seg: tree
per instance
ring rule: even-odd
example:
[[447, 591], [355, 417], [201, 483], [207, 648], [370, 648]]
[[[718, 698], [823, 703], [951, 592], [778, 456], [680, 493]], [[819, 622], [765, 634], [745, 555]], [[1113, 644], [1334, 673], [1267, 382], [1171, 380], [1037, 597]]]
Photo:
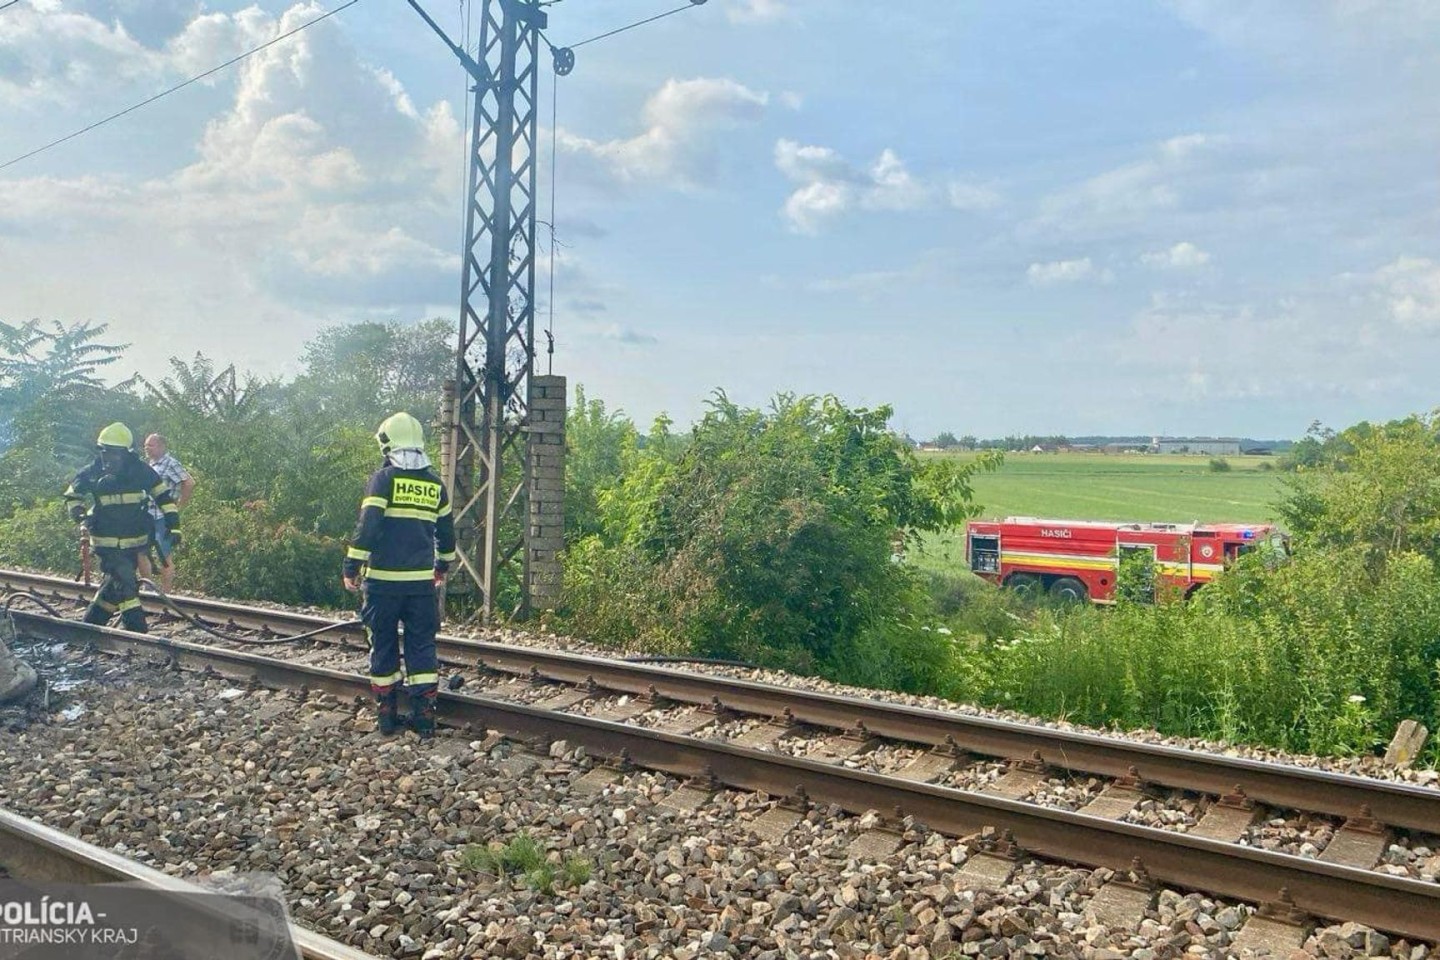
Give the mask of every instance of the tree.
[[169, 361], [173, 373], [158, 384], [139, 378], [151, 401], [162, 410], [174, 413], [187, 413], [225, 424], [250, 422], [270, 411], [279, 395], [278, 385], [273, 382], [262, 381], [250, 374], [239, 376], [233, 364], [217, 372], [213, 361], [198, 352], [190, 364], [173, 357]]
[[597, 398], [588, 398], [582, 385], [576, 385], [574, 400], [566, 419], [566, 467], [565, 522], [567, 541], [603, 532], [599, 500], [620, 481], [627, 460], [635, 455], [639, 445], [639, 437], [633, 424], [619, 411], [608, 411], [603, 401]]
[[1379, 425], [1359, 424], [1322, 442], [1322, 456], [1306, 458], [1312, 463], [1287, 478], [1285, 495], [1278, 505], [1280, 516], [1294, 535], [1311, 545], [1336, 548], [1361, 547], [1373, 568], [1382, 567], [1389, 556], [1407, 551], [1416, 551], [1440, 562], [1440, 414], [1433, 413]]
[[849, 409], [832, 397], [778, 395], [768, 411], [740, 408], [719, 391], [682, 450], [662, 439], [653, 439], [601, 503], [603, 533], [575, 545], [567, 587], [573, 611], [588, 633], [618, 643], [642, 641], [654, 646], [897, 685], [911, 690], [927, 686], [947, 654], [913, 624], [925, 601], [912, 570], [891, 560], [895, 533], [949, 528], [973, 512], [968, 481], [973, 472], [993, 466], [992, 457], [962, 465], [947, 457], [922, 462], [887, 427], [890, 408]]
[[934, 441], [934, 445], [944, 450], [951, 449], [959, 445], [959, 442], [953, 433], [948, 431], [944, 431], [937, 436]]
[[405, 410], [427, 425], [436, 421], [443, 385], [455, 376], [454, 324], [441, 318], [412, 324], [368, 322], [326, 328], [305, 346], [302, 358], [304, 373], [295, 381], [295, 389], [323, 420], [377, 424], [396, 411]]
[[107, 331], [108, 325], [83, 322], [67, 326], [57, 321], [43, 326], [38, 319], [17, 326], [0, 321], [0, 446], [8, 446], [13, 440], [13, 423], [18, 415], [43, 398], [64, 404], [105, 388], [98, 371], [119, 359], [127, 346], [100, 343], [96, 340]]
[[100, 342], [108, 326], [84, 322], [69, 325], [32, 320], [17, 326], [0, 321], [0, 451], [0, 513], [7, 515], [17, 507], [55, 494], [77, 467], [92, 455], [95, 436], [104, 424], [117, 420], [133, 421], [138, 405], [129, 389], [132, 380], [110, 387], [101, 380], [101, 371], [119, 359], [126, 347]]

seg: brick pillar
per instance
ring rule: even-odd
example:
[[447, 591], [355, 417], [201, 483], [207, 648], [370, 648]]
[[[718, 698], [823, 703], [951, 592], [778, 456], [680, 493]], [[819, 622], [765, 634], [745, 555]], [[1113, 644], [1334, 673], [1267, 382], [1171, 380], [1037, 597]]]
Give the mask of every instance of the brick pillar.
[[562, 585], [562, 554], [564, 547], [564, 528], [566, 377], [536, 374], [530, 377], [528, 456], [530, 461], [529, 524], [526, 546], [529, 606], [535, 612], [556, 608]]

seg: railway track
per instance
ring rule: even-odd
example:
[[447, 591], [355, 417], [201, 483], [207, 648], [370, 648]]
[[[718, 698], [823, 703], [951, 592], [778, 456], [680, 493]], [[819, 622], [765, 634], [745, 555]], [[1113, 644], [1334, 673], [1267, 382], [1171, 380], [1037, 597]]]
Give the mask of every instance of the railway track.
[[[0, 866], [8, 879], [32, 883], [58, 883], [83, 885], [124, 883], [144, 890], [183, 895], [177, 906], [193, 906], [198, 902], [190, 897], [215, 893], [77, 839], [69, 835], [0, 808]], [[290, 938], [304, 960], [374, 960], [372, 956], [290, 923]], [[218, 914], [212, 918], [216, 942], [225, 943], [224, 926], [231, 917]], [[166, 919], [173, 919], [182, 910], [172, 912]], [[205, 937], [208, 932], [203, 927], [198, 936]]]
[[[862, 740], [882, 738], [941, 750], [957, 763], [966, 755], [1011, 761], [1017, 774], [1001, 789], [1015, 792], [1046, 768], [1089, 774], [1124, 782], [1138, 790], [1150, 785], [1226, 798], [1224, 809], [1238, 812], [1217, 817], [1203, 832], [1220, 836], [1239, 825], [1241, 813], [1258, 811], [1262, 806], [1321, 814], [1353, 821], [1356, 828], [1373, 825], [1440, 833], [1440, 790], [1037, 726], [759, 683], [722, 676], [679, 671], [620, 660], [441, 636], [436, 643], [443, 663], [466, 674], [477, 668], [592, 691], [702, 706], [716, 713], [764, 718], [773, 728], [807, 726]], [[199, 598], [173, 598], [183, 610], [215, 626], [259, 631], [262, 637], [308, 632], [334, 623], [323, 617]], [[34, 592], [56, 601], [89, 601], [89, 590], [72, 580], [0, 569], [0, 588]], [[320, 641], [364, 650], [363, 630], [357, 626], [316, 638]], [[145, 606], [156, 614], [168, 613], [157, 595], [146, 594]]]
[[[1002, 870], [1007, 846], [1045, 858], [1124, 872], [1136, 867], [1154, 881], [1269, 905], [1267, 912], [1353, 920], [1412, 938], [1440, 941], [1440, 885], [1378, 873], [1356, 864], [1388, 841], [1388, 826], [1440, 827], [1440, 791], [1094, 737], [594, 658], [448, 638], [441, 647], [446, 657], [513, 677], [484, 696], [443, 691], [440, 714], [448, 724], [482, 726], [515, 736], [582, 744], [592, 753], [688, 778], [695, 798], [723, 785], [792, 799], [770, 813], [767, 828], [783, 832], [810, 798], [859, 813], [873, 810], [912, 819], [950, 836], [967, 837], [987, 831], [1002, 839], [991, 869]], [[178, 666], [299, 691], [325, 691], [342, 697], [365, 696], [367, 681], [352, 673], [203, 645], [94, 628], [15, 610], [27, 632], [96, 645], [113, 653], [168, 658]], [[1327, 862], [1243, 846], [1222, 835], [1252, 821], [1264, 797], [1312, 797], [1316, 806], [1369, 805], [1370, 816], [1352, 816], [1327, 848], [1341, 854]], [[801, 723], [830, 729], [833, 737], [861, 747], [883, 735], [938, 748], [919, 756], [910, 775], [887, 775], [756, 747]], [[1226, 783], [1226, 799], [1212, 804], [1209, 828], [1185, 834], [1122, 822], [1117, 814], [1143, 797], [1144, 781], [1163, 782], [1162, 777], [1185, 784]], [[1041, 776], [1036, 763], [1104, 773], [1123, 763], [1124, 772], [1087, 807], [1071, 812], [1020, 801], [1024, 785]], [[662, 700], [707, 705], [679, 726], [652, 728], [573, 711], [577, 704], [619, 691], [642, 694], [629, 702], [629, 716]], [[186, 599], [185, 607], [216, 622], [276, 632], [311, 630], [327, 621], [287, 612]], [[1019, 759], [988, 793], [971, 793], [927, 782], [966, 751]], [[706, 725], [743, 710], [765, 717], [737, 741], [723, 742], [694, 735]], [[4, 572], [0, 583], [62, 599], [78, 594], [77, 584]], [[547, 694], [530, 705], [512, 697], [522, 688]], [[883, 828], [870, 840], [878, 850], [889, 842]], [[593, 776], [617, 776], [599, 767]]]

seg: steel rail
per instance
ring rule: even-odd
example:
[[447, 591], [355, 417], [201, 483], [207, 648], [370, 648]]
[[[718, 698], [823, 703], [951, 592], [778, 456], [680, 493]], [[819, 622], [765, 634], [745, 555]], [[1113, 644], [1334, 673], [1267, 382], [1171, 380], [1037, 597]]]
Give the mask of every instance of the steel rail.
[[[1320, 917], [1354, 921], [1412, 938], [1440, 941], [1440, 885], [984, 795], [768, 752], [488, 698], [441, 691], [438, 714], [449, 723], [479, 725], [521, 737], [566, 740], [600, 756], [624, 758], [640, 766], [780, 797], [807, 794], [856, 813], [876, 810], [910, 816], [944, 834], [965, 838], [988, 828], [1011, 832], [1020, 847], [1040, 856], [1095, 867], [1126, 870], [1138, 859], [1153, 879], [1226, 897], [1262, 902], [1289, 899], [1299, 909]], [[89, 644], [110, 652], [164, 656], [174, 668], [187, 667], [285, 688], [363, 696], [369, 691], [367, 677], [210, 646], [135, 634], [19, 611], [16, 620], [40, 636]]]
[[[184, 894], [216, 894], [190, 882], [168, 875], [0, 807], [0, 863], [13, 879], [38, 883], [95, 884], [130, 883], [161, 891]], [[372, 956], [291, 923], [290, 935], [305, 960], [376, 960]]]
[[[655, 695], [683, 703], [720, 705], [731, 710], [840, 730], [862, 728], [871, 735], [933, 746], [952, 746], [974, 754], [1017, 760], [1038, 760], [1053, 767], [1115, 778], [1133, 775], [1145, 783], [1215, 795], [1242, 793], [1253, 801], [1275, 807], [1343, 817], [1369, 816], [1391, 826], [1440, 833], [1440, 789], [1189, 750], [1001, 720], [682, 671], [584, 655], [442, 636], [436, 642], [442, 659], [453, 665], [478, 666], [576, 684], [592, 681], [603, 689], [638, 695]], [[179, 606], [218, 622], [274, 631], [277, 625], [305, 631], [334, 621], [312, 615], [189, 597], [174, 598]], [[71, 580], [0, 569], [0, 584], [72, 597], [82, 597], [84, 588]], [[146, 608], [161, 611], [158, 596], [146, 593]]]

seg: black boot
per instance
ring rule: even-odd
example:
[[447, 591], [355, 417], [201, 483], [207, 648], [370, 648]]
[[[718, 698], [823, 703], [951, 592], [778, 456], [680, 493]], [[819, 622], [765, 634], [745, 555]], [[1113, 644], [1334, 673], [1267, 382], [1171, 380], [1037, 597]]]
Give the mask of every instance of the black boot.
[[378, 731], [385, 736], [394, 736], [398, 731], [400, 726], [398, 716], [398, 690], [391, 687], [388, 691], [376, 693], [378, 708]]
[[83, 622], [94, 625], [107, 625], [112, 614], [97, 603], [92, 602], [88, 608], [83, 619]]
[[148, 628], [147, 617], [143, 609], [137, 608], [126, 609], [121, 615], [121, 623], [123, 628], [128, 631], [141, 634], [148, 634]]
[[421, 739], [429, 739], [434, 736], [436, 724], [435, 718], [436, 708], [436, 699], [434, 694], [411, 696], [412, 713], [410, 722], [412, 727]]

